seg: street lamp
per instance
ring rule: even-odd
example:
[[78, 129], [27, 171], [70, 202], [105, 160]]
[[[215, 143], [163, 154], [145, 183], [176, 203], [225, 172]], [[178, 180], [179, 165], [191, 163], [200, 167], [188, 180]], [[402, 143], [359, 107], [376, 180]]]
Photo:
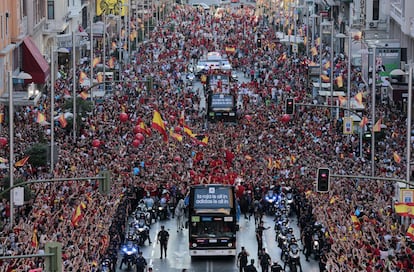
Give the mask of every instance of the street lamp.
[[78, 36], [84, 37], [89, 35], [85, 32], [80, 32], [76, 33], [72, 30], [72, 38], [71, 36], [72, 42], [72, 67], [73, 75], [72, 80], [73, 80], [72, 84], [73, 100], [73, 127], [73, 142], [76, 143], [76, 120], [77, 116], [76, 111], [76, 52], [75, 37]]
[[[409, 64], [408, 78], [409, 82], [408, 83], [408, 99], [407, 120], [407, 125], [406, 154], [406, 181], [409, 182], [410, 180], [410, 171], [411, 149], [411, 123], [412, 115], [411, 117], [412, 111], [412, 80], [413, 70], [412, 63]], [[400, 69], [395, 69], [390, 72], [391, 77], [392, 76], [399, 76], [406, 75], [408, 74]]]
[[[9, 176], [10, 188], [14, 187], [14, 114], [13, 91], [13, 78], [24, 80], [29, 80], [33, 77], [29, 74], [24, 72], [20, 72], [19, 75], [14, 77], [10, 70], [8, 73], [8, 81], [9, 103]], [[10, 192], [10, 225], [13, 229], [14, 215], [14, 199], [13, 194], [14, 190], [12, 189]]]
[[[320, 82], [319, 87], [319, 91], [321, 94], [322, 88], [322, 81], [321, 77], [322, 73], [322, 47], [323, 27], [327, 27], [332, 25], [334, 24], [328, 21], [322, 21], [320, 24], [320, 30], [319, 37], [320, 41], [319, 48], [319, 57], [320, 73], [319, 82]], [[331, 34], [333, 33], [333, 29], [331, 29]], [[322, 20], [322, 17], [321, 18]], [[332, 100], [332, 97], [331, 98]], [[331, 102], [332, 104], [332, 101]]]

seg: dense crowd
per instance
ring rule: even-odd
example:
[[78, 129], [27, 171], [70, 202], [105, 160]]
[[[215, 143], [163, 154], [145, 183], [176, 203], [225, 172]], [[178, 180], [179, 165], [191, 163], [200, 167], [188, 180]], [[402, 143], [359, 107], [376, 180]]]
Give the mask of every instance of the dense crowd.
[[[46, 241], [62, 242], [64, 271], [96, 271], [97, 266], [111, 244], [121, 240], [110, 228], [123, 227], [130, 210], [125, 197], [132, 188], [152, 192], [160, 188], [185, 193], [190, 184], [215, 182], [234, 184], [237, 178], [247, 190], [259, 186], [265, 190], [272, 185], [284, 183], [296, 189], [299, 194], [306, 199], [314, 219], [326, 226], [326, 235], [331, 246], [324, 259], [326, 271], [413, 271], [414, 255], [405, 237], [406, 226], [400, 225], [392, 207], [396, 188], [393, 182], [357, 179], [333, 179], [329, 194], [313, 193], [317, 167], [329, 167], [334, 174], [365, 175], [370, 174], [369, 143], [364, 143], [364, 157], [358, 157], [358, 137], [343, 135], [330, 111], [322, 108], [300, 106], [289, 122], [281, 121], [285, 97], [292, 97], [300, 103], [315, 103], [307, 79], [307, 57], [299, 54], [298, 59], [286, 55], [286, 46], [278, 41], [273, 27], [276, 23], [257, 15], [252, 7], [222, 12], [222, 16], [215, 16], [190, 7], [176, 5], [166, 19], [152, 31], [150, 39], [141, 45], [134, 54], [130, 65], [125, 65], [121, 75], [121, 83], [115, 85], [113, 96], [105, 99], [94, 107], [93, 112], [83, 118], [78, 137], [74, 142], [70, 130], [55, 126], [55, 138], [59, 147], [59, 157], [52, 174], [46, 169], [32, 169], [28, 164], [14, 172], [17, 178], [73, 178], [72, 181], [31, 185], [35, 197], [30, 204], [17, 210], [16, 221], [11, 225], [6, 223], [10, 214], [8, 200], [2, 200], [3, 247], [10, 254], [31, 254], [43, 251]], [[214, 123], [204, 126], [204, 116], [200, 114], [200, 91], [187, 87], [183, 78], [193, 57], [200, 58], [211, 50], [225, 53], [226, 46], [237, 49], [234, 53], [227, 52], [231, 62], [251, 79], [248, 83], [236, 84], [231, 91], [243, 94], [237, 124]], [[404, 163], [397, 163], [392, 160], [392, 152], [404, 153], [405, 119], [398, 110], [382, 104], [377, 106], [377, 118], [382, 117], [387, 128], [376, 149], [376, 175], [403, 178], [405, 171]], [[50, 128], [36, 123], [36, 113], [41, 110], [50, 121], [50, 98], [45, 95], [39, 107], [22, 108], [16, 111], [16, 153], [22, 155], [26, 149], [43, 137], [50, 138]], [[134, 146], [134, 127], [143, 121], [150, 128], [155, 108], [161, 113], [167, 128], [178, 132], [183, 122], [195, 133], [208, 134], [207, 146], [197, 144], [182, 131], [183, 141], [170, 137], [166, 143], [158, 132], [147, 133], [142, 144]], [[101, 170], [110, 170], [112, 174], [111, 193], [107, 196], [99, 193], [96, 181], [77, 181], [76, 177], [96, 176]], [[346, 74], [347, 59], [336, 53], [332, 67], [335, 75], [352, 76], [352, 96], [361, 91], [358, 73]], [[1, 261], [0, 271], [25, 271], [42, 265], [43, 259]], [[66, 78], [59, 78], [55, 84], [57, 96], [55, 107], [57, 113], [62, 112], [67, 90], [71, 90], [71, 71]], [[82, 204], [83, 217], [74, 227], [71, 221], [73, 212]], [[358, 228], [351, 218], [357, 208], [360, 212]], [[324, 62], [330, 59], [329, 48], [322, 47]], [[143, 80], [153, 77], [154, 86], [149, 90]], [[88, 71], [90, 62], [84, 62], [76, 72]], [[256, 46], [256, 35], [263, 35], [262, 49]], [[128, 113], [128, 121], [120, 121], [120, 112]], [[364, 102], [366, 107], [365, 116], [370, 112], [370, 105]], [[366, 85], [365, 93], [367, 102], [370, 95]], [[93, 147], [91, 142], [99, 139], [99, 145]], [[269, 158], [276, 163], [269, 165]], [[7, 131], [2, 131], [2, 135], [7, 136]]]

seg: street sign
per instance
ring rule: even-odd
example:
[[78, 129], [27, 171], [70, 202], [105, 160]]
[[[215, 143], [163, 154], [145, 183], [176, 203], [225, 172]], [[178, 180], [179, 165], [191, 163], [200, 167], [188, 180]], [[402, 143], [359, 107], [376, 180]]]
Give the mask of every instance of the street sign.
[[353, 118], [351, 117], [344, 117], [343, 120], [343, 134], [352, 134], [353, 130]]
[[298, 53], [298, 45], [294, 43], [292, 45], [292, 52], [294, 53]]

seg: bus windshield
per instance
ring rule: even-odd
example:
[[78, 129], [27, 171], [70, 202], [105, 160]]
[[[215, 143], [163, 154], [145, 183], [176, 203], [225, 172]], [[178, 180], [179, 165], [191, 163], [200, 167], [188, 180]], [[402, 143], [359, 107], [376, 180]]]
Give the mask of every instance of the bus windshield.
[[192, 225], [192, 231], [191, 235], [196, 238], [199, 237], [207, 237], [211, 238], [228, 237], [234, 237], [235, 235], [235, 226], [234, 222], [212, 221], [202, 221], [204, 222], [199, 222], [197, 223], [193, 222]]

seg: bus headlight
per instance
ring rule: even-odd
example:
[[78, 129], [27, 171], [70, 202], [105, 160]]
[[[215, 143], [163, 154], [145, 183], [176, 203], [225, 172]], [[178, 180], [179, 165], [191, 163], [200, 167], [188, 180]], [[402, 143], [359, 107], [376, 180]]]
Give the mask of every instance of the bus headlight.
[[192, 246], [193, 247], [197, 247], [197, 243], [193, 243]]
[[228, 243], [228, 246], [230, 249], [233, 245], [233, 243]]

